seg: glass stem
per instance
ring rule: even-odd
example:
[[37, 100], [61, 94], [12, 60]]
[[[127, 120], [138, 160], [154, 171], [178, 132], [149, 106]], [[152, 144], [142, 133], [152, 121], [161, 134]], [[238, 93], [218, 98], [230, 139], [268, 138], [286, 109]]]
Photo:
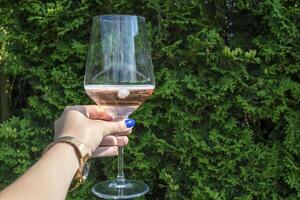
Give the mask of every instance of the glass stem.
[[125, 179], [123, 165], [123, 160], [124, 148], [123, 146], [119, 146], [118, 149], [118, 169], [117, 182], [120, 184], [125, 184]]

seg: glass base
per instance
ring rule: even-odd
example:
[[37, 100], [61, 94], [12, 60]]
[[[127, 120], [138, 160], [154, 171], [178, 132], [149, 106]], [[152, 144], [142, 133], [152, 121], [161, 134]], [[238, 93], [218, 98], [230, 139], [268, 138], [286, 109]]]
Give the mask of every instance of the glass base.
[[97, 184], [93, 187], [92, 192], [97, 196], [101, 198], [108, 199], [131, 199], [139, 197], [145, 195], [149, 190], [149, 189], [148, 185], [141, 181], [135, 180], [127, 180], [127, 179], [123, 181], [113, 180], [115, 181], [104, 181]]

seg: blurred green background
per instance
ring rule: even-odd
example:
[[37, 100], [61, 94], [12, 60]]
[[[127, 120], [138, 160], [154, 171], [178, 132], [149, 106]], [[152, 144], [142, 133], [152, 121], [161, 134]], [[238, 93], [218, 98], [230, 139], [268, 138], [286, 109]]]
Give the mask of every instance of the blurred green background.
[[[131, 116], [138, 121], [125, 152], [125, 173], [127, 177], [145, 180], [152, 189], [145, 199], [200, 200], [212, 199], [216, 200], [231, 199], [238, 200], [267, 199], [300, 199], [300, 24], [300, 4], [298, 0], [129, 0], [42, 0], [2, 0], [0, 4], [0, 72], [1, 115], [0, 132], [0, 189], [13, 181], [39, 158], [42, 150], [52, 140], [54, 119], [59, 116], [65, 106], [79, 104], [92, 104], [83, 90], [83, 78], [92, 17], [97, 15], [114, 13], [142, 15], [146, 17], [149, 38], [151, 45], [157, 85], [154, 95]], [[95, 199], [91, 193], [91, 186], [98, 181], [113, 178], [116, 174], [116, 158], [95, 159], [88, 182], [79, 189], [69, 194], [67, 199]]]

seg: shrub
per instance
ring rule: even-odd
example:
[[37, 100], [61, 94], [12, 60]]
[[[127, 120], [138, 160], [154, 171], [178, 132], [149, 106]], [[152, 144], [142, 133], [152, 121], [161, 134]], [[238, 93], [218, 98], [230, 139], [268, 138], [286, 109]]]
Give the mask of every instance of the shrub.
[[[124, 0], [120, 1], [93, 1], [89, 0], [75, 1], [62, 0], [44, 1], [13, 1], [3, 0], [1, 8], [1, 41], [5, 43], [6, 55], [0, 71], [10, 77], [15, 117], [11, 118], [0, 125], [0, 187], [7, 185], [38, 159], [43, 148], [51, 140], [54, 120], [66, 105], [91, 103], [83, 89], [83, 77], [92, 16], [110, 13], [138, 14], [146, 17], [155, 71], [157, 85], [154, 95], [131, 116], [136, 119], [138, 124], [130, 138], [130, 143], [125, 150], [125, 171], [127, 177], [145, 180], [150, 185], [151, 190], [146, 199], [299, 199], [300, 195], [300, 103], [300, 53], [300, 38], [299, 34], [300, 18], [299, 2], [274, 0], [252, 1], [231, 0], [223, 1], [161, 1], [157, 0], [137, 1]], [[92, 199], [91, 188], [96, 181], [114, 177], [116, 173], [116, 158], [95, 160], [90, 180], [80, 189], [70, 194], [68, 199]]]

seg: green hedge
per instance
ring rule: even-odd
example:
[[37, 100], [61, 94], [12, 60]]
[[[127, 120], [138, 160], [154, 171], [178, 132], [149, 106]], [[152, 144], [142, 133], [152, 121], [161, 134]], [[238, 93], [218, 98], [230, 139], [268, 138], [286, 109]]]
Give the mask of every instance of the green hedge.
[[[38, 159], [43, 148], [51, 140], [54, 120], [66, 105], [83, 104], [92, 103], [83, 90], [83, 78], [92, 17], [100, 14], [115, 13], [138, 14], [146, 17], [151, 45], [157, 85], [154, 95], [132, 116], [138, 121], [125, 152], [125, 171], [127, 177], [145, 180], [152, 189], [145, 199], [196, 199], [221, 199], [300, 199], [300, 32], [300, 5], [298, 0], [229, 0], [225, 1], [215, 0], [200, 1], [194, 0], [118, 0], [114, 1], [88, 0], [16, 1], [2, 0], [0, 8], [1, 15], [0, 22], [2, 52], [5, 51], [0, 72], [10, 76], [13, 117], [0, 124], [0, 187], [4, 187], [22, 173]], [[95, 161], [89, 181], [81, 189], [69, 194], [68, 199], [94, 199], [90, 189], [96, 181], [112, 178], [116, 175], [116, 159], [108, 158]]]

